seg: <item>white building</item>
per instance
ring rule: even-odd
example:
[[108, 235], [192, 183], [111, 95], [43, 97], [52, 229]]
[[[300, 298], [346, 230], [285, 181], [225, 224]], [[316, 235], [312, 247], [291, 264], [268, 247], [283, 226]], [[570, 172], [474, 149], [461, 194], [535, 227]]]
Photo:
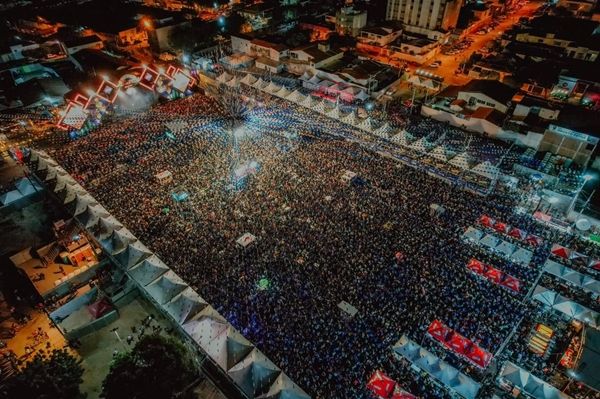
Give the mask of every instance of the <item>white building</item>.
[[449, 31], [456, 27], [460, 10], [463, 4], [463, 0], [388, 0], [386, 15], [386, 20], [393, 20], [402, 22], [405, 26], [405, 30], [410, 30], [419, 33], [424, 33], [414, 28], [419, 28], [426, 31]]

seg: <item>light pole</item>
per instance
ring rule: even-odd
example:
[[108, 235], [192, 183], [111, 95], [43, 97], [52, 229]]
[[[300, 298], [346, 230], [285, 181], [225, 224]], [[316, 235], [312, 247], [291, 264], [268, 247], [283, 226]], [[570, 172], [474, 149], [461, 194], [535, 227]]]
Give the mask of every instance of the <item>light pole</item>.
[[568, 217], [569, 213], [574, 209], [576, 202], [582, 190], [587, 183], [587, 182], [593, 178], [593, 176], [589, 174], [587, 174], [583, 176], [583, 182], [575, 194], [568, 208], [566, 213], [566, 217]]

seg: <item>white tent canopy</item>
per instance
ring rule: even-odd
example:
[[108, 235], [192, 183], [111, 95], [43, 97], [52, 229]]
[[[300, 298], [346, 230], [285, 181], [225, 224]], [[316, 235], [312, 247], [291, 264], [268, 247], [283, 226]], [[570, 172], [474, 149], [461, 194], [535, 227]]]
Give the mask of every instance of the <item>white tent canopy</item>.
[[203, 309], [208, 306], [208, 303], [191, 288], [187, 287], [181, 293], [177, 295], [167, 303], [164, 306], [168, 313], [181, 325], [196, 316]]
[[468, 239], [473, 241], [478, 242], [482, 239], [483, 235], [482, 231], [473, 227], [468, 227], [468, 228], [463, 235], [463, 239]]
[[250, 86], [254, 84], [256, 81], [258, 79], [251, 74], [246, 74], [240, 81], [240, 82]]
[[112, 234], [106, 238], [99, 241], [104, 250], [114, 256], [115, 255], [125, 250], [129, 244], [137, 240], [133, 234], [129, 232], [126, 228], [122, 228], [117, 230], [114, 230]]
[[476, 382], [453, 367], [444, 361], [438, 358], [428, 351], [410, 339], [404, 334], [397, 343], [393, 346], [392, 350], [397, 357], [402, 357], [406, 359], [416, 367], [428, 373], [434, 379], [438, 381], [451, 390], [456, 392], [466, 399], [475, 399], [480, 388], [480, 384]]
[[593, 294], [600, 295], [600, 281], [596, 280], [590, 276], [578, 272], [552, 260], [548, 259], [545, 263], [544, 267], [544, 271], [570, 283], [573, 285]]
[[476, 174], [490, 179], [494, 179], [498, 174], [499, 173], [499, 169], [488, 161], [486, 161], [476, 165], [476, 166], [471, 169], [471, 173], [472, 172]]
[[282, 372], [276, 380], [265, 394], [259, 396], [259, 399], [310, 399], [310, 396], [307, 394], [285, 374]]
[[158, 303], [162, 305], [174, 298], [175, 296], [184, 291], [187, 285], [184, 281], [171, 270], [169, 270], [147, 286], [147, 291]]
[[600, 327], [600, 314], [581, 305], [540, 285], [535, 288], [532, 298], [545, 305], [565, 315], [570, 319], [575, 319], [595, 328]]
[[470, 169], [470, 157], [467, 153], [463, 152], [458, 155], [448, 162], [451, 164], [459, 168], [464, 169]]
[[503, 366], [498, 379], [507, 382], [525, 392], [530, 396], [537, 399], [570, 399], [571, 397], [539, 378], [535, 376], [511, 362], [507, 361]]
[[129, 269], [146, 259], [152, 256], [152, 252], [146, 247], [138, 240], [130, 243], [125, 250], [116, 255], [115, 257], [118, 262], [127, 269]]
[[141, 263], [134, 267], [129, 270], [130, 276], [142, 286], [145, 286], [156, 280], [157, 278], [167, 272], [169, 269], [156, 255], [152, 255]]
[[257, 349], [253, 349], [244, 359], [233, 367], [228, 372], [229, 375], [249, 398], [255, 398], [261, 394], [266, 393], [271, 386], [276, 380], [282, 371]]

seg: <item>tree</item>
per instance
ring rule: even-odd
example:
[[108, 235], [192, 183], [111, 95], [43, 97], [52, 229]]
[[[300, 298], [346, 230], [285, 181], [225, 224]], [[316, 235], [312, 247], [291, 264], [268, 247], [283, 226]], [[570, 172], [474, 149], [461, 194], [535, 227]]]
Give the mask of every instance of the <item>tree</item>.
[[66, 349], [56, 349], [48, 354], [44, 352], [39, 352], [20, 370], [8, 381], [6, 390], [9, 398], [63, 399], [82, 399], [87, 396], [78, 389], [81, 383], [84, 370], [81, 365], [81, 361], [72, 356]]
[[197, 373], [188, 353], [181, 343], [171, 338], [167, 338], [159, 335], [149, 335], [142, 338], [135, 346], [132, 351], [117, 356], [111, 365], [109, 372], [103, 383], [101, 397], [108, 399], [166, 399], [176, 397], [185, 397], [180, 394], [195, 378]]

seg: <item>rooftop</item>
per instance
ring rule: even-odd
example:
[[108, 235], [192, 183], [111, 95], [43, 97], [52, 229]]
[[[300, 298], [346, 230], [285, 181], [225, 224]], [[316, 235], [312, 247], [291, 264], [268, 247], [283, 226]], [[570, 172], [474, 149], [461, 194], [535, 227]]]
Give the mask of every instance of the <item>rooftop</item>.
[[489, 97], [494, 99], [499, 102], [505, 104], [513, 98], [514, 94], [516, 94], [518, 90], [500, 82], [495, 80], [481, 80], [475, 79], [470, 82], [461, 88], [460, 91], [467, 92], [478, 92], [484, 94]]
[[554, 34], [556, 39], [562, 39], [572, 41], [582, 46], [589, 46], [589, 48], [600, 49], [600, 34], [599, 23], [596, 21], [572, 17], [567, 17], [548, 15], [544, 15], [530, 20], [528, 26], [522, 30], [532, 35], [539, 36], [545, 36], [548, 34]]

